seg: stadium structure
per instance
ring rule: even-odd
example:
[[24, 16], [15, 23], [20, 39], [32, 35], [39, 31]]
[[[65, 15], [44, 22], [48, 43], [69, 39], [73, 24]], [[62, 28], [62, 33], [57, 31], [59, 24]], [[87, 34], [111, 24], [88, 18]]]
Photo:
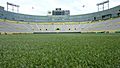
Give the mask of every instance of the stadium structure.
[[103, 11], [100, 11], [92, 13], [79, 15], [70, 15], [70, 11], [68, 10], [61, 10], [61, 8], [57, 8], [57, 9], [52, 11], [52, 15], [43, 16], [31, 15], [23, 14], [12, 12], [3, 9], [5, 8], [1, 6], [0, 9], [0, 32], [3, 33], [34, 33], [67, 33], [71, 32], [82, 33], [91, 32], [100, 33], [108, 33], [119, 32], [120, 30], [120, 5], [117, 6]]

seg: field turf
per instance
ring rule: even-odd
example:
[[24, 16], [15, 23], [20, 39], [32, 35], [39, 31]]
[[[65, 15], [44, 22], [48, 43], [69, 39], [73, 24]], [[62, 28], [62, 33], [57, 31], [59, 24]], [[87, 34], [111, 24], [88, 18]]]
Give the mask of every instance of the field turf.
[[39, 34], [33, 35], [35, 34], [31, 34], [27, 35], [0, 35], [0, 68], [120, 68], [120, 34]]

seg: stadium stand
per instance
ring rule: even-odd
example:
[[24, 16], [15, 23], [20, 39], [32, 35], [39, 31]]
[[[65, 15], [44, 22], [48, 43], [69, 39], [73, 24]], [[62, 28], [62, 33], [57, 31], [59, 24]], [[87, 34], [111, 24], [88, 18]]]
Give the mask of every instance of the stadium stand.
[[0, 33], [5, 32], [11, 32], [15, 33], [16, 32], [25, 33], [42, 32], [81, 32], [79, 33], [84, 32], [110, 32], [114, 31], [115, 33], [115, 31], [119, 32], [120, 30], [120, 5], [118, 6], [117, 6], [113, 8], [106, 10], [93, 13], [80, 15], [67, 15], [51, 16], [40, 16], [28, 15], [16, 13], [4, 10], [1, 6], [0, 9]]

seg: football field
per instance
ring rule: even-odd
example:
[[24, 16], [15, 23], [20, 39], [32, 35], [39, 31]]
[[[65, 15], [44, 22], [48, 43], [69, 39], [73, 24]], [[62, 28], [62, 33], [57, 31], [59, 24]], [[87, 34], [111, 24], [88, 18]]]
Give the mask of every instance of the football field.
[[0, 68], [120, 68], [120, 34], [29, 34], [27, 35], [0, 35]]

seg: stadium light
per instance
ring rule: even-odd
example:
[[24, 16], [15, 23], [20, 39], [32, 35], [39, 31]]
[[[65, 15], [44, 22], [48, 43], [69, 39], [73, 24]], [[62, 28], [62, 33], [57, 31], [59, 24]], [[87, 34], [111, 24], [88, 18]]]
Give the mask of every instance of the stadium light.
[[9, 9], [9, 5], [12, 6], [12, 10], [14, 13], [14, 7], [18, 8], [17, 9], [17, 12], [19, 12], [19, 7], [21, 6], [18, 5], [7, 2], [7, 12]]
[[106, 4], [108, 4], [108, 10], [109, 8], [109, 0], [96, 4], [98, 7], [98, 12], [99, 10], [99, 6], [102, 5], [103, 5], [103, 9], [103, 11], [105, 7], [104, 6]]

